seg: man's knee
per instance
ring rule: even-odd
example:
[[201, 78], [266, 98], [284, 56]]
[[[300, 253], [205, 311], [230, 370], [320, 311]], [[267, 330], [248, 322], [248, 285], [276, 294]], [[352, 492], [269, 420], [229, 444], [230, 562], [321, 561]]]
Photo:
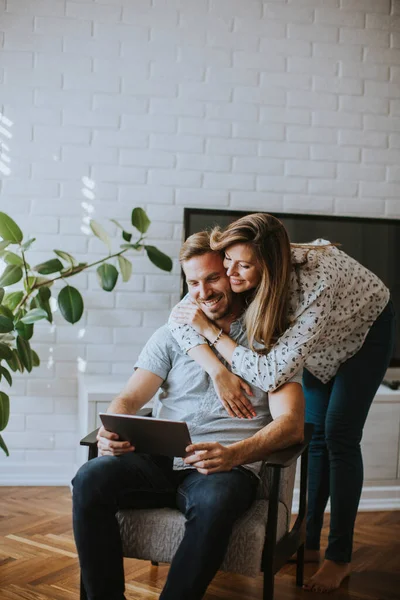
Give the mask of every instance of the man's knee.
[[115, 464], [115, 457], [99, 457], [85, 463], [78, 471], [72, 481], [73, 491], [73, 498], [74, 504], [78, 503], [84, 509], [89, 509], [97, 501], [103, 497], [110, 485], [110, 480], [113, 475]]
[[203, 519], [217, 520], [231, 520], [237, 518], [250, 507], [255, 497], [256, 483], [247, 480], [251, 475], [242, 475], [235, 471], [227, 473], [218, 473], [206, 476], [188, 491], [182, 490], [186, 500], [186, 505], [190, 512], [197, 515]]

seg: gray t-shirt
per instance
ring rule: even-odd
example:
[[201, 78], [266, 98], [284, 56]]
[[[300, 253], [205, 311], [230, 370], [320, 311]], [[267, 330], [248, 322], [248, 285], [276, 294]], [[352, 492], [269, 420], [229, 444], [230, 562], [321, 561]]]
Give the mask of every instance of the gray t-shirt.
[[[172, 335], [167, 325], [157, 330], [146, 344], [134, 367], [141, 368], [156, 374], [163, 379], [159, 396], [153, 415], [158, 418], [187, 422], [193, 443], [204, 442], [218, 442], [224, 445], [228, 445], [250, 437], [268, 424], [272, 419], [269, 408], [268, 394], [252, 385], [253, 395], [250, 399], [258, 416], [248, 420], [229, 416], [218, 397], [210, 377], [187, 353], [182, 350]], [[231, 324], [230, 337], [242, 345], [248, 347], [247, 339], [240, 319]], [[174, 469], [192, 468], [184, 464], [182, 458], [174, 458]], [[244, 465], [257, 475], [260, 470], [261, 462]], [[301, 383], [301, 371], [289, 381]]]

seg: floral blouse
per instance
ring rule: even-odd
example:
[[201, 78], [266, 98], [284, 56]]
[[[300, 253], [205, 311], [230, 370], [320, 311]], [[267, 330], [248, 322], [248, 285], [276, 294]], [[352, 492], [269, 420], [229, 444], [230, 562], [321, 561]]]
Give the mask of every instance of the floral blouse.
[[[390, 292], [379, 278], [355, 260], [325, 240], [317, 239], [311, 245], [327, 246], [323, 249], [292, 247], [292, 268], [290, 288], [289, 319], [291, 324], [267, 354], [263, 355], [239, 345], [232, 355], [232, 372], [265, 391], [273, 391], [291, 378], [304, 366], [323, 383], [327, 383], [336, 373], [340, 365], [360, 349], [372, 325], [389, 301]], [[208, 342], [189, 325], [179, 325], [170, 320], [169, 326], [172, 334], [182, 349], [187, 351], [194, 347]]]

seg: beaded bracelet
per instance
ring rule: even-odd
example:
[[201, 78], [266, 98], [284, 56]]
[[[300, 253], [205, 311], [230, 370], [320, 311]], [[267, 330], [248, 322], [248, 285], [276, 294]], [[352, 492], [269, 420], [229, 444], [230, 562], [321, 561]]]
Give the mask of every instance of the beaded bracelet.
[[214, 341], [209, 344], [211, 348], [212, 347], [215, 346], [218, 341], [219, 341], [222, 336], [223, 332], [223, 329], [221, 328], [217, 336]]

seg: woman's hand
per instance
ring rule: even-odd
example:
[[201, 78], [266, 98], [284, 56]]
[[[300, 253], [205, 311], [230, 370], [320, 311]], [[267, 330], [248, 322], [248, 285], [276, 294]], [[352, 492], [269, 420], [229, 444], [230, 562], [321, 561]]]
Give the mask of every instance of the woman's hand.
[[184, 303], [180, 303], [174, 307], [171, 313], [170, 319], [176, 323], [190, 325], [199, 333], [205, 337], [212, 335], [216, 328], [214, 324], [210, 321], [201, 309], [195, 304], [191, 302], [186, 302]]
[[231, 417], [251, 418], [257, 415], [254, 408], [248, 399], [245, 394], [252, 396], [253, 394], [249, 385], [239, 377], [230, 372], [228, 369], [221, 365], [221, 369], [213, 375], [211, 377], [218, 396], [226, 410]]

